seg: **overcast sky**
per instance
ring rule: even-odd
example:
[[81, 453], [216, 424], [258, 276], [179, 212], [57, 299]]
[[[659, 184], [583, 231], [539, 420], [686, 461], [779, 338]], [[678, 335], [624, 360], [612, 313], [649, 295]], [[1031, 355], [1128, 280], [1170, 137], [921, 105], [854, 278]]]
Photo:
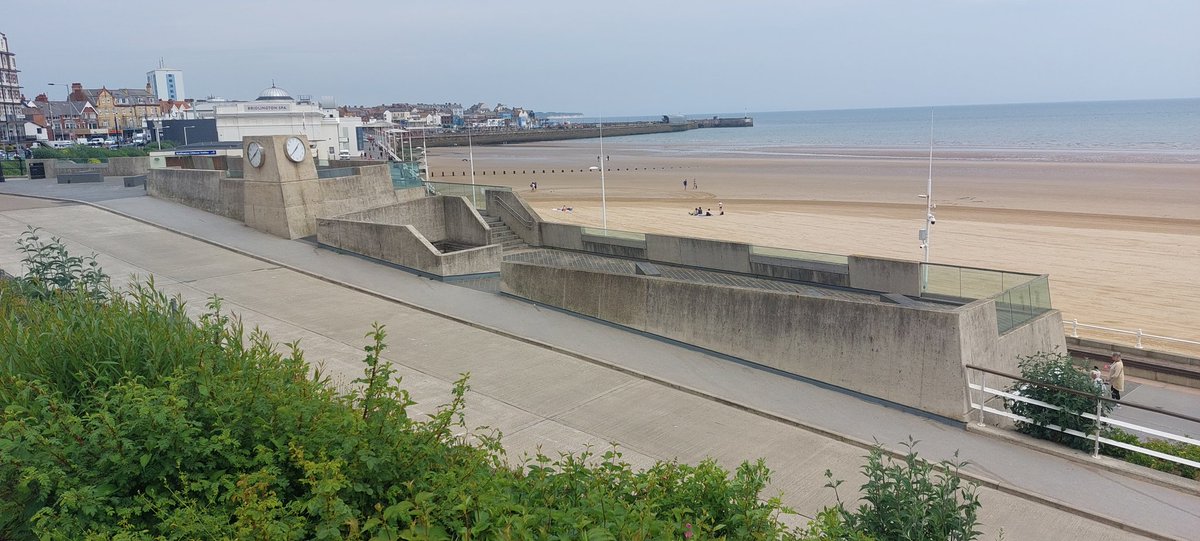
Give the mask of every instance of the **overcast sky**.
[[[339, 104], [373, 104], [397, 102], [500, 102], [539, 110], [622, 115], [764, 111], [1058, 101], [1200, 97], [1200, 0], [724, 0], [720, 1], [578, 0], [311, 0], [174, 2], [131, 0], [104, 3], [51, 0], [6, 1], [0, 12], [0, 32], [7, 32], [27, 97], [53, 89], [45, 84], [79, 82], [89, 87], [143, 87], [146, 73], [163, 58], [168, 66], [184, 70], [188, 96], [252, 99], [273, 80], [294, 95], [335, 96]], [[66, 91], [54, 88], [52, 98], [64, 99]]]

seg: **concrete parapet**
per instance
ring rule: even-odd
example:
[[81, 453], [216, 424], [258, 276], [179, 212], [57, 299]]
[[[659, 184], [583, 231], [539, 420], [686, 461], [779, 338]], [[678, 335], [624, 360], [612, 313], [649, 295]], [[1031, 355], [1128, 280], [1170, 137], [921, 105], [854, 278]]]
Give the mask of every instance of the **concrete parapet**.
[[541, 241], [541, 245], [547, 247], [571, 250], [583, 250], [583, 245], [580, 226], [547, 222], [539, 222], [539, 228]]
[[427, 238], [411, 225], [403, 225], [355, 221], [339, 218], [322, 218], [317, 220], [317, 235], [319, 244], [358, 254], [425, 273], [444, 277], [498, 272], [501, 260], [501, 247], [497, 245], [484, 246], [448, 253], [440, 253]]
[[704, 239], [647, 234], [646, 239], [647, 258], [653, 261], [743, 273], [751, 273], [749, 245], [741, 243]]
[[920, 296], [920, 263], [915, 261], [901, 260], [853, 255], [848, 257], [849, 286], [853, 288], [915, 296]]
[[224, 171], [176, 169], [152, 169], [146, 175], [146, 188], [149, 195], [241, 221], [244, 217], [243, 190], [243, 182], [239, 179], [227, 179]]
[[398, 201], [387, 166], [382, 164], [354, 168], [355, 175], [322, 179], [318, 182], [320, 202], [320, 207], [314, 214], [320, 217], [330, 217], [370, 208], [393, 204]]
[[964, 362], [1013, 371], [1017, 355], [1051, 350], [1062, 343], [1058, 312], [1052, 311], [1001, 336], [997, 331], [994, 302], [982, 301], [960, 309], [934, 309], [881, 302], [865, 302], [668, 279], [650, 276], [616, 274], [508, 261], [503, 264], [501, 290], [507, 293], [686, 343], [951, 419], [966, 420], [968, 410]]
[[122, 176], [122, 177], [143, 175], [148, 172], [150, 163], [148, 157], [114, 157], [108, 159], [106, 176]]
[[483, 246], [491, 243], [490, 234], [490, 228], [474, 206], [464, 197], [437, 196], [433, 198], [441, 200], [443, 221], [447, 239], [457, 243], [478, 246]]

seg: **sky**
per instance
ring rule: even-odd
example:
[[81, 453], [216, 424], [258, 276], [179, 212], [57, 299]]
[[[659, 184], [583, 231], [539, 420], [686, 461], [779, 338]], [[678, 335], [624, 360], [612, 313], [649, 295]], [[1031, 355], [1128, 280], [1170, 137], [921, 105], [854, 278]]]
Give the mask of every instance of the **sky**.
[[16, 0], [0, 5], [0, 32], [7, 33], [27, 98], [48, 91], [53, 99], [65, 99], [66, 89], [45, 84], [81, 82], [87, 87], [144, 87], [146, 73], [160, 63], [183, 70], [188, 96], [251, 99], [274, 82], [294, 95], [334, 96], [339, 104], [364, 105], [399, 102], [501, 103], [533, 109], [607, 116], [718, 113], [976, 104], [1200, 97], [1200, 0], [690, 0], [686, 1], [470, 0], [288, 0], [173, 2], [129, 0], [105, 3], [50, 0], [23, 3], [16, 18]]

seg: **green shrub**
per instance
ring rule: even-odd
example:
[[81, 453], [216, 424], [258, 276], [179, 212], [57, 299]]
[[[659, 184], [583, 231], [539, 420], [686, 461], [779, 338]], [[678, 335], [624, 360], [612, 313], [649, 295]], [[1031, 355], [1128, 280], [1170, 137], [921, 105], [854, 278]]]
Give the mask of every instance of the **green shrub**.
[[[1087, 394], [1082, 396], [1030, 383], [1019, 382], [1008, 388], [1008, 392], [1058, 406], [1061, 410], [1052, 410], [1038, 405], [1007, 399], [1004, 404], [1012, 413], [1029, 418], [1033, 422], [1017, 421], [1015, 425], [1018, 431], [1038, 438], [1062, 443], [1078, 449], [1091, 451], [1094, 443], [1087, 439], [1063, 433], [1050, 427], [1054, 425], [1091, 435], [1095, 433], [1096, 422], [1076, 415], [1080, 413], [1095, 413], [1100, 390], [1092, 381], [1088, 374], [1076, 370], [1068, 354], [1040, 352], [1036, 354], [1020, 358], [1019, 367], [1023, 378], [1041, 383], [1047, 383]], [[1104, 402], [1102, 406], [1105, 415], [1112, 409], [1112, 403]]]
[[71, 256], [60, 238], [51, 237], [48, 242], [39, 234], [40, 228], [29, 227], [17, 240], [18, 251], [24, 256], [21, 261], [26, 273], [17, 282], [26, 288], [26, 294], [44, 296], [59, 292], [67, 293], [80, 292], [95, 298], [102, 299], [106, 297], [108, 286], [108, 277], [99, 266], [94, 254], [86, 257]]
[[837, 505], [824, 511], [810, 525], [810, 530], [804, 534], [810, 539], [849, 540], [873, 539], [887, 540], [900, 539], [916, 541], [975, 540], [981, 533], [977, 531], [979, 502], [976, 483], [963, 483], [958, 471], [967, 463], [946, 461], [935, 464], [920, 460], [915, 450], [916, 442], [910, 439], [906, 444], [908, 451], [901, 460], [884, 454], [881, 446], [873, 448], [863, 469], [868, 481], [861, 487], [861, 505], [853, 511], [847, 509], [836, 491], [842, 482], [833, 480], [831, 471], [826, 470], [827, 486], [835, 491]]
[[[1200, 480], [1200, 469], [1118, 447], [1102, 443], [1100, 450], [1102, 454], [1123, 460], [1138, 465], [1196, 480]], [[1142, 441], [1135, 435], [1114, 427], [1108, 427], [1101, 433], [1104, 437], [1124, 443], [1136, 445], [1169, 455], [1200, 462], [1200, 446], [1158, 439]]]
[[382, 356], [385, 332], [377, 327], [369, 336], [364, 374], [349, 393], [340, 393], [306, 362], [295, 343], [281, 349], [260, 332], [245, 333], [236, 319], [222, 313], [216, 301], [196, 325], [187, 319], [183, 304], [144, 284], [101, 301], [72, 284], [48, 295], [26, 295], [17, 283], [0, 284], [0, 484], [0, 539], [162, 538], [429, 539], [666, 539], [690, 534], [707, 539], [793, 539], [777, 519], [779, 499], [758, 500], [770, 476], [762, 461], [744, 464], [731, 473], [709, 460], [693, 466], [667, 461], [637, 472], [614, 449], [597, 456], [590, 452], [534, 457], [512, 467], [502, 451], [499, 434], [481, 430], [463, 438], [466, 377], [455, 384], [451, 401], [426, 420], [411, 419], [407, 408], [413, 404]]

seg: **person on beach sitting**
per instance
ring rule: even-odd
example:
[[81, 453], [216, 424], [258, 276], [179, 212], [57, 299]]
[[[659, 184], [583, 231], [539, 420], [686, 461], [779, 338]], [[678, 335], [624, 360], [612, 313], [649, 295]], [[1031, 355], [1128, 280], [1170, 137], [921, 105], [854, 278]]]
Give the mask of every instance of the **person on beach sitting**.
[[709, 209], [705, 212], [704, 216], [712, 216], [711, 209]]

